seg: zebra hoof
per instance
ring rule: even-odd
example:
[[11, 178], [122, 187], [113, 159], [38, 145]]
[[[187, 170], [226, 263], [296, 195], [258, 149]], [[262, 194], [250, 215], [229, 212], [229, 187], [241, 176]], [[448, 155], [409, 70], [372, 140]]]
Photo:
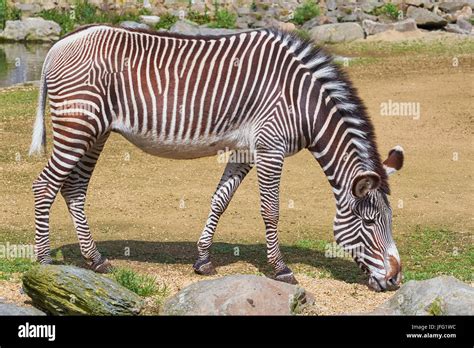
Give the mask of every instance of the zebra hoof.
[[214, 267], [209, 259], [205, 260], [198, 260], [193, 266], [195, 273], [202, 275], [214, 275], [217, 273]]
[[298, 284], [298, 282], [294, 276], [292, 271], [288, 268], [285, 269], [279, 272], [275, 275], [275, 280], [283, 282], [290, 284]]
[[87, 264], [88, 268], [94, 271], [94, 272], [103, 274], [106, 273], [110, 273], [113, 271], [113, 267], [111, 263], [106, 258], [102, 258], [98, 261], [94, 263], [92, 262], [91, 262]]
[[47, 256], [37, 258], [37, 262], [41, 265], [48, 265], [53, 264], [53, 260], [52, 259], [49, 255]]

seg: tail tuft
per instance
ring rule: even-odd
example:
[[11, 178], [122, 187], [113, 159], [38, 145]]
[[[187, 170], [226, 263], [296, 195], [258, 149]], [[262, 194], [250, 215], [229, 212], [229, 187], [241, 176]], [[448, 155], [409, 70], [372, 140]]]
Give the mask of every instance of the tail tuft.
[[44, 153], [46, 143], [45, 120], [45, 105], [47, 92], [46, 79], [44, 71], [45, 68], [43, 66], [43, 72], [41, 78], [39, 95], [38, 100], [37, 112], [33, 130], [32, 141], [29, 152], [29, 156], [36, 155], [40, 155]]

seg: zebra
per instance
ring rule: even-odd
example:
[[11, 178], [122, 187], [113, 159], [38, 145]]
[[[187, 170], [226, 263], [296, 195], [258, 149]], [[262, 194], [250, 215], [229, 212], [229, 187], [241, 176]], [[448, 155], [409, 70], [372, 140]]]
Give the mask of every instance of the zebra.
[[42, 69], [38, 106], [29, 155], [44, 153], [45, 144], [45, 108], [48, 95], [52, 121], [53, 143], [51, 156], [32, 186], [35, 199], [35, 252], [38, 263], [51, 263], [49, 235], [49, 211], [59, 191], [65, 200], [78, 236], [81, 253], [88, 267], [97, 272], [109, 272], [112, 264], [99, 252], [91, 234], [84, 210], [87, 187], [99, 156], [111, 132], [118, 133], [147, 153], [167, 158], [190, 159], [214, 155], [224, 149], [253, 153], [252, 160], [228, 162], [211, 201], [210, 212], [197, 245], [198, 256], [193, 268], [197, 274], [207, 275], [216, 273], [210, 258], [210, 250], [218, 222], [239, 186], [252, 168], [256, 167], [261, 204], [260, 209], [266, 232], [267, 259], [274, 271], [274, 280], [297, 284], [293, 273], [283, 260], [277, 234], [279, 215], [279, 187], [284, 159], [306, 148], [320, 164], [332, 188], [336, 202], [335, 239], [345, 250], [358, 250], [353, 256], [357, 264], [368, 276], [368, 286], [377, 291], [398, 287], [401, 280], [401, 262], [392, 234], [392, 213], [387, 196], [389, 192], [388, 175], [402, 168], [404, 155], [401, 147], [393, 148], [383, 163], [377, 149], [373, 125], [356, 91], [344, 73], [323, 50], [291, 33], [269, 28], [219, 36], [197, 36], [120, 28], [107, 25], [90, 25], [78, 29], [55, 43], [48, 53]]

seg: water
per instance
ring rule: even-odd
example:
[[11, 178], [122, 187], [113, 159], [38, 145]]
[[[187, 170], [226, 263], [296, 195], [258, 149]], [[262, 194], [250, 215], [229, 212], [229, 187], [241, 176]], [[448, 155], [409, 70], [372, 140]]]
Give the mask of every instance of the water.
[[0, 43], [0, 87], [6, 87], [17, 84], [40, 79], [41, 71], [44, 59], [51, 45], [37, 44], [5, 43]]

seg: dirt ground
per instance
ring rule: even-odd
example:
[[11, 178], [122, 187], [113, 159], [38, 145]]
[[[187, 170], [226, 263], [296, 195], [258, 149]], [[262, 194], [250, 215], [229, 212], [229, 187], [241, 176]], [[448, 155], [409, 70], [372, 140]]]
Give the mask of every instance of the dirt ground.
[[[447, 228], [460, 238], [456, 240], [460, 248], [473, 241], [474, 221], [472, 210], [474, 199], [473, 113], [474, 80], [472, 55], [468, 53], [453, 56], [446, 52], [442, 54], [381, 54], [371, 63], [350, 65], [346, 68], [368, 109], [374, 124], [382, 157], [396, 144], [403, 146], [406, 158], [403, 170], [390, 178], [395, 240], [401, 244], [420, 226]], [[194, 274], [191, 267], [196, 255], [195, 245], [206, 220], [211, 196], [224, 168], [214, 157], [187, 161], [169, 160], [146, 155], [115, 133], [108, 142], [99, 162], [89, 189], [87, 212], [93, 235], [100, 249], [114, 264], [156, 276], [158, 282], [168, 285], [171, 295], [188, 284], [204, 278]], [[358, 268], [350, 260], [326, 259], [321, 248], [311, 246], [321, 241], [332, 242], [332, 223], [335, 207], [330, 187], [317, 163], [306, 151], [286, 159], [281, 188], [281, 215], [279, 236], [284, 256], [302, 286], [316, 297], [316, 304], [307, 311], [312, 314], [362, 313], [370, 311], [390, 297], [391, 293], [374, 293], [367, 288]], [[1, 118], [2, 149], [0, 219], [4, 241], [32, 243], [34, 236], [33, 203], [30, 184], [45, 165], [46, 158], [26, 159], [35, 104], [20, 109], [11, 108], [11, 117]], [[265, 261], [265, 234], [259, 211], [256, 174], [253, 170], [239, 189], [219, 225], [212, 254], [219, 276], [238, 273], [270, 274]], [[80, 264], [79, 249], [73, 227], [62, 198], [58, 198], [51, 211], [51, 239], [53, 248], [60, 248], [66, 262]], [[389, 102], [415, 102], [420, 104], [420, 116], [381, 116], [381, 104]], [[0, 297], [16, 302], [25, 302], [26, 296], [19, 294], [19, 281], [0, 281]], [[410, 246], [406, 245], [401, 251], [402, 261]], [[453, 67], [453, 58], [459, 63]]]

